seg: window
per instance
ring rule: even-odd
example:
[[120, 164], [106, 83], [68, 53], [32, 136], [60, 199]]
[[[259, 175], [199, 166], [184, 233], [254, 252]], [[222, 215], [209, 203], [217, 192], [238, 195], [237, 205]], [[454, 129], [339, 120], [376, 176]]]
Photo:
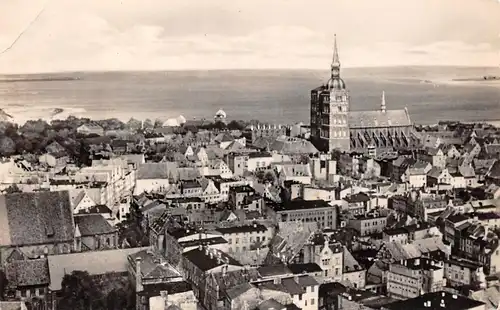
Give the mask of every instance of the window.
[[299, 294], [298, 297], [301, 302], [302, 299], [302, 294]]
[[315, 304], [315, 300], [313, 299], [311, 299], [310, 302], [311, 305], [314, 305]]
[[304, 305], [307, 306], [307, 300], [304, 300]]

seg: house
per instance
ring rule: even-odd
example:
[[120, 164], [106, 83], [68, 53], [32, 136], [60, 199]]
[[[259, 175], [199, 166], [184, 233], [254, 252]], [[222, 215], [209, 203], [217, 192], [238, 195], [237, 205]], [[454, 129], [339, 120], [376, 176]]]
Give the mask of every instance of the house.
[[[220, 233], [203, 231], [188, 226], [184, 227], [175, 226], [170, 224], [167, 225], [163, 236], [158, 239], [158, 248], [160, 252], [164, 251], [165, 255], [170, 264], [180, 267], [183, 258], [182, 254], [196, 248], [200, 245], [204, 245], [213, 248], [218, 249], [224, 252], [229, 252], [229, 248], [227, 240], [224, 239]], [[162, 248], [165, 243], [164, 249]]]
[[202, 168], [202, 174], [206, 176], [219, 176], [225, 179], [228, 179], [233, 177], [233, 173], [228, 164], [221, 159], [217, 159], [213, 161], [207, 166]]
[[445, 146], [444, 145], [443, 150], [444, 154], [448, 157], [446, 158], [451, 158], [456, 159], [460, 157], [461, 155], [457, 148], [453, 144], [449, 144]]
[[311, 184], [312, 176], [311, 170], [309, 164], [284, 164], [277, 167], [278, 176], [280, 181], [280, 184], [284, 184], [285, 181], [292, 181], [299, 182], [303, 184]]
[[143, 192], [152, 192], [165, 191], [170, 187], [169, 178], [170, 176], [177, 167], [177, 163], [171, 162], [162, 162], [158, 163], [146, 163], [138, 165], [136, 183], [134, 191], [134, 195], [137, 195]]
[[85, 135], [89, 135], [93, 134], [94, 135], [103, 136], [104, 134], [104, 130], [100, 125], [96, 124], [92, 124], [88, 123], [90, 124], [84, 124], [77, 128], [77, 133]]
[[[50, 282], [49, 275], [49, 270], [46, 258], [40, 258], [36, 259], [29, 259], [15, 260], [10, 262], [5, 265], [5, 275], [8, 282], [6, 288], [7, 296], [12, 296], [23, 301], [27, 301], [34, 297], [45, 298], [48, 292], [48, 287]], [[0, 304], [0, 309], [4, 309], [1, 306]]]
[[260, 170], [265, 170], [270, 168], [270, 167], [273, 162], [273, 158], [271, 154], [267, 152], [254, 152], [248, 154], [247, 166], [247, 170], [251, 172], [254, 172]]
[[281, 222], [293, 222], [297, 221], [306, 222], [317, 222], [320, 228], [330, 228], [335, 229], [337, 225], [337, 206], [333, 206], [322, 200], [310, 200], [308, 201], [300, 199], [296, 199], [273, 207], [273, 210], [276, 214], [276, 219]]
[[427, 173], [432, 169], [432, 165], [428, 162], [422, 161], [417, 161], [408, 167], [403, 176], [403, 181], [409, 184], [411, 188], [425, 188], [427, 183]]
[[356, 216], [348, 221], [347, 226], [352, 228], [359, 232], [361, 236], [365, 236], [376, 233], [381, 233], [386, 226], [387, 221], [387, 217], [378, 213], [379, 212], [373, 212], [375, 213], [365, 215], [365, 214], [360, 215]]
[[202, 195], [203, 191], [202, 185], [196, 180], [185, 180], [187, 181], [182, 181], [180, 185], [181, 193], [183, 196], [190, 197], [199, 197]]
[[[117, 219], [113, 216], [113, 210], [112, 210], [108, 207], [104, 205], [93, 205], [95, 206], [81, 210], [78, 212], [74, 213], [75, 217], [77, 215], [93, 214], [97, 215], [101, 215], [104, 219], [110, 223], [115, 223], [113, 222]], [[118, 213], [122, 211], [121, 208], [118, 212]]]
[[220, 201], [220, 195], [219, 191], [212, 180], [210, 179], [204, 178], [200, 180], [200, 183], [202, 187], [202, 195], [200, 196], [205, 202], [210, 203], [215, 203]]
[[414, 161], [412, 158], [410, 158], [403, 156], [399, 156], [398, 158], [393, 161], [391, 167], [388, 169], [392, 172], [390, 173], [391, 177], [391, 180], [397, 182], [401, 182], [401, 177], [403, 176], [407, 169]]
[[17, 252], [28, 258], [34, 259], [42, 256], [66, 253], [70, 253], [74, 248], [74, 235], [75, 231], [72, 208], [68, 191], [45, 192], [30, 192], [9, 194], [0, 196], [0, 238], [0, 261], [1, 265], [10, 260], [10, 256]]
[[370, 207], [370, 203], [371, 199], [370, 198], [367, 194], [363, 192], [359, 192], [359, 193], [348, 195], [343, 199], [346, 203], [345, 206], [346, 204], [345, 210], [349, 212], [350, 214], [355, 215], [363, 215], [369, 211]]
[[427, 182], [430, 187], [432, 187], [445, 184], [452, 185], [452, 177], [448, 171], [447, 167], [443, 169], [438, 167], [433, 167], [427, 174]]
[[333, 159], [331, 155], [323, 154], [319, 154], [312, 157], [311, 160], [311, 165], [312, 175], [314, 179], [319, 180], [326, 180], [333, 181], [334, 177], [337, 173], [337, 162]]
[[274, 264], [277, 262], [293, 263], [291, 262], [304, 263], [308, 262], [303, 260], [303, 256], [304, 246], [309, 243], [311, 237], [318, 229], [318, 224], [314, 222], [303, 223], [301, 222], [278, 222], [278, 229], [269, 246], [270, 250], [268, 254], [268, 258], [266, 260], [266, 264]]
[[228, 227], [223, 227], [215, 228], [215, 231], [219, 233], [228, 241], [229, 247], [229, 253], [238, 252], [246, 253], [249, 250], [253, 250], [268, 245], [274, 234], [274, 229], [260, 224], [255, 224], [251, 225], [247, 225]]
[[342, 281], [347, 284], [347, 285], [356, 289], [364, 289], [366, 284], [366, 269], [361, 266], [356, 260], [345, 245], [343, 248], [343, 264]]
[[245, 171], [248, 171], [248, 165], [249, 155], [245, 153], [237, 152], [226, 154], [225, 161], [229, 168], [232, 172], [234, 177], [240, 177], [244, 175]]
[[485, 281], [485, 277], [482, 266], [476, 262], [460, 258], [449, 258], [444, 262], [445, 270], [445, 277], [450, 285], [453, 286], [474, 285], [476, 283], [480, 283]]
[[330, 237], [320, 234], [316, 234], [311, 236], [307, 243], [303, 246], [303, 250], [299, 253], [301, 254], [303, 263], [315, 263], [319, 265], [324, 272], [323, 277], [326, 282], [338, 282], [342, 281], [342, 276], [344, 267], [343, 264], [343, 257], [344, 253], [342, 244], [338, 242], [330, 242]]
[[229, 198], [228, 203], [229, 201], [230, 205], [236, 207], [237, 209], [241, 209], [246, 198], [255, 194], [255, 189], [254, 189], [248, 185], [243, 185], [241, 186], [234, 186], [229, 189]]
[[418, 310], [439, 309], [441, 308], [445, 309], [464, 310], [486, 310], [485, 303], [460, 295], [444, 291], [438, 291], [424, 294], [413, 298], [394, 302], [382, 306], [381, 310], [405, 310], [409, 309]]
[[476, 187], [479, 185], [478, 184], [474, 168], [471, 164], [466, 164], [468, 165], [460, 165], [458, 168], [459, 172], [464, 179], [465, 185], [467, 187]]
[[75, 251], [90, 251], [114, 249], [118, 248], [118, 230], [110, 225], [108, 221], [100, 214], [83, 214], [74, 216], [75, 226]]
[[175, 283], [183, 282], [183, 278], [178, 270], [169, 264], [163, 256], [150, 249], [143, 249], [143, 250], [132, 253], [127, 257], [129, 275], [134, 285], [137, 292], [141, 292], [149, 285], [153, 285]]
[[446, 165], [446, 161], [447, 157], [444, 151], [439, 147], [437, 148], [429, 148], [425, 149], [422, 153], [418, 154], [418, 156], [421, 160], [429, 162], [433, 167], [444, 168]]
[[252, 186], [252, 182], [248, 180], [244, 179], [240, 179], [232, 178], [224, 179], [219, 176], [210, 176], [209, 179], [212, 180], [215, 186], [219, 192], [220, 194], [220, 201], [227, 201], [229, 198], [229, 189], [232, 187], [237, 186], [248, 185]]
[[462, 157], [466, 158], [470, 160], [471, 160], [479, 155], [481, 151], [481, 146], [477, 143], [468, 143], [470, 144], [466, 144], [462, 150]]
[[[201, 246], [182, 254], [182, 268], [184, 271], [184, 276], [188, 282], [192, 283], [197, 300], [203, 301], [208, 300], [211, 296], [217, 298], [216, 288], [207, 283], [212, 275], [219, 274], [223, 275], [223, 276], [235, 271], [243, 271], [244, 267], [237, 261], [230, 256], [219, 250]], [[211, 310], [220, 309], [218, 306], [210, 303], [203, 302], [206, 308]]]
[[443, 262], [426, 258], [413, 258], [391, 264], [387, 276], [387, 288], [388, 296], [398, 299], [405, 299], [417, 297], [424, 293], [428, 293], [441, 291], [445, 285], [444, 274], [444, 266]]
[[[277, 277], [273, 279], [254, 282], [252, 283], [257, 286], [264, 296], [273, 296], [281, 292], [286, 293], [298, 309], [309, 310], [318, 309], [319, 297], [318, 298], [319, 290], [319, 283], [314, 278], [309, 275], [299, 275], [301, 276], [283, 277]], [[294, 309], [288, 307], [286, 309]]]
[[70, 160], [69, 156], [68, 155], [64, 150], [63, 152], [53, 153], [48, 153], [44, 154], [39, 157], [39, 161], [40, 163], [45, 164], [50, 167], [64, 167]]
[[73, 209], [73, 213], [76, 214], [83, 212], [96, 205], [95, 201], [89, 195], [86, 190], [83, 189], [77, 192], [79, 193], [75, 195], [72, 200]]

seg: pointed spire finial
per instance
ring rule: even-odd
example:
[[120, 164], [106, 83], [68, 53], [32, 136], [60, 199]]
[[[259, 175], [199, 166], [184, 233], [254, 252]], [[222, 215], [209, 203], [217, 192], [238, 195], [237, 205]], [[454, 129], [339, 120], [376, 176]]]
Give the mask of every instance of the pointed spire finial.
[[382, 112], [386, 112], [386, 106], [385, 95], [385, 91], [383, 91], [382, 94], [381, 106], [381, 110]]
[[332, 66], [336, 66], [336, 67], [340, 66], [339, 54], [338, 53], [337, 38], [335, 33], [334, 36], [334, 48], [333, 55]]

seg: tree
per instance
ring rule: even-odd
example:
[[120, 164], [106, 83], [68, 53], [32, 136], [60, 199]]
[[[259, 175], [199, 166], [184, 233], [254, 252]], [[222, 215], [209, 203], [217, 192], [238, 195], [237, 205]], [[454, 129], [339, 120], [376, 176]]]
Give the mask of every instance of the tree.
[[5, 191], [8, 195], [9, 194], [16, 193], [21, 192], [21, 191], [18, 186], [17, 184], [12, 184], [12, 185], [8, 187]]
[[145, 129], [150, 129], [154, 127], [154, 123], [149, 119], [146, 119], [143, 123], [144, 130]]
[[164, 123], [162, 120], [158, 119], [156, 119], [154, 123], [154, 128], [159, 128], [163, 127], [163, 123]]
[[260, 170], [256, 172], [255, 175], [257, 179], [261, 182], [263, 182], [264, 181], [265, 173], [263, 170]]
[[265, 181], [270, 183], [274, 183], [275, 179], [275, 176], [273, 172], [269, 171], [267, 171], [264, 176], [263, 179]]
[[227, 128], [233, 130], [243, 130], [246, 126], [246, 125], [243, 121], [239, 121], [233, 120], [232, 121], [228, 123]]
[[89, 273], [85, 271], [73, 271], [72, 273], [64, 276], [61, 285], [61, 299], [59, 303], [59, 308], [64, 309], [82, 310], [95, 309], [103, 309], [102, 304], [103, 295], [96, 285]]
[[12, 139], [9, 137], [5, 136], [1, 138], [0, 139], [0, 155], [5, 156], [9, 156], [15, 154], [16, 150], [16, 145]]

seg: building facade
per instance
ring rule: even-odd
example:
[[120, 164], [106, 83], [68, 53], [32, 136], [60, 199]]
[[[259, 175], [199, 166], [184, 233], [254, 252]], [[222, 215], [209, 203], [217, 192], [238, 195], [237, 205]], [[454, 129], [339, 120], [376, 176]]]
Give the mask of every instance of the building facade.
[[318, 150], [329, 152], [336, 150], [347, 152], [351, 151], [358, 152], [373, 152], [403, 148], [407, 149], [416, 147], [419, 141], [413, 126], [407, 109], [386, 110], [385, 95], [382, 95], [380, 110], [372, 111], [350, 111], [350, 95], [345, 83], [340, 75], [340, 63], [336, 39], [335, 38], [330, 78], [327, 83], [311, 91], [311, 107], [310, 112], [311, 140]]

